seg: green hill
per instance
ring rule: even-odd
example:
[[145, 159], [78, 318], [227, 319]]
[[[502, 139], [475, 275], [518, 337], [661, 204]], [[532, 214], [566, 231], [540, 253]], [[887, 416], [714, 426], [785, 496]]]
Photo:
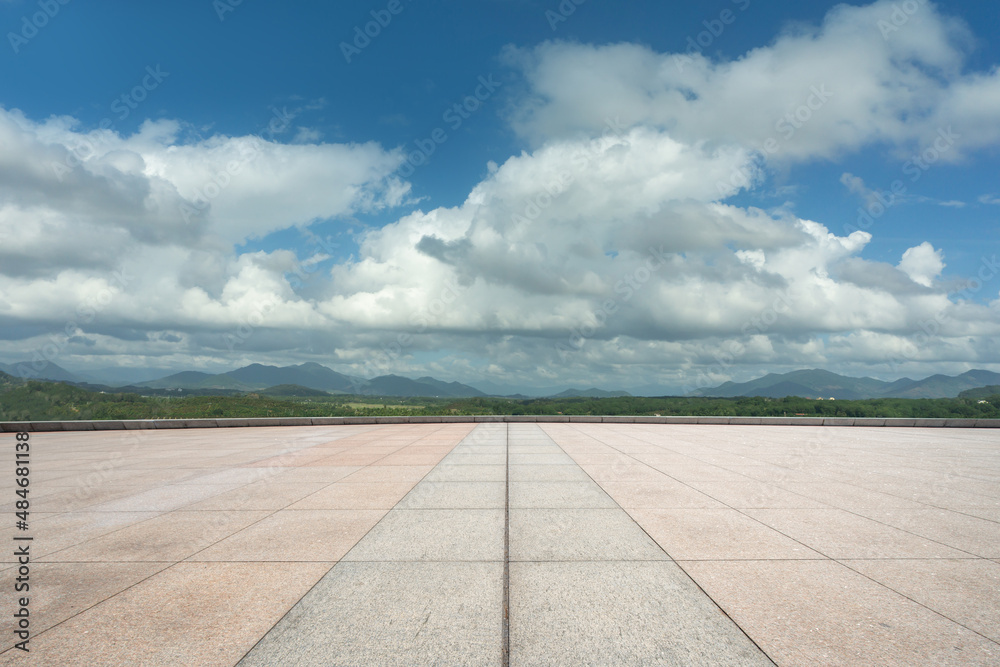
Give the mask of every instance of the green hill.
[[982, 387], [962, 391], [959, 395], [960, 398], [969, 399], [983, 399], [992, 396], [1000, 395], [1000, 385], [989, 385]]

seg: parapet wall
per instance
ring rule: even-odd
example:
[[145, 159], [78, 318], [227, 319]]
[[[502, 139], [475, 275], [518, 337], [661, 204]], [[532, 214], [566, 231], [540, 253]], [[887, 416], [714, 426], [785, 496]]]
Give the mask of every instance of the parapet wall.
[[368, 424], [466, 423], [607, 423], [745, 425], [901, 427], [1000, 428], [1000, 419], [964, 419], [858, 418], [780, 417], [718, 417], [672, 416], [663, 417], [631, 416], [494, 415], [490, 416], [406, 416], [392, 417], [250, 418], [120, 420], [13, 422], [0, 422], [0, 432], [32, 432], [207, 428], [286, 426], [321, 426]]

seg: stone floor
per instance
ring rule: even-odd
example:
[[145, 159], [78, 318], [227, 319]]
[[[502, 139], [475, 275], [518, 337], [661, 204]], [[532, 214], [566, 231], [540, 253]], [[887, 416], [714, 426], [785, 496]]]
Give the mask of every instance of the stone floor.
[[[326, 426], [32, 434], [30, 531], [15, 530], [13, 434], [0, 435], [11, 464], [0, 490], [9, 519], [0, 566], [3, 664], [100, 665], [1000, 665], [1000, 436], [991, 429], [497, 423]], [[13, 649], [17, 536], [31, 536], [31, 654]]]

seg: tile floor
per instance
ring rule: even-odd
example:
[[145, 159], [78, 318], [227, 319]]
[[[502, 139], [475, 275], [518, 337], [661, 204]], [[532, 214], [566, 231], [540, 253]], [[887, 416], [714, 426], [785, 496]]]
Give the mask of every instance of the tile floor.
[[[998, 665], [1000, 656], [1000, 434], [991, 429], [512, 423], [508, 424], [423, 424], [43, 433], [31, 437], [31, 654], [11, 649], [16, 563], [12, 547], [0, 551], [1, 663], [43, 665], [513, 664], [674, 665]], [[0, 506], [11, 519], [1, 538], [14, 545], [14, 479], [0, 478]], [[13, 462], [13, 434], [1, 434], [0, 439]]]

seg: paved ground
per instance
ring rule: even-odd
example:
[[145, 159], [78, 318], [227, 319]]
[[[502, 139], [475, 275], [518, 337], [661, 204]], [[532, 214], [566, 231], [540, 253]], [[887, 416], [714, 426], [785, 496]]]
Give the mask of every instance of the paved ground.
[[[33, 434], [31, 441], [31, 654], [9, 649], [0, 655], [1, 664], [74, 665], [770, 665], [1000, 665], [1000, 437], [991, 429], [918, 429], [572, 424], [429, 424]], [[3, 648], [11, 647], [16, 577], [13, 536], [27, 533], [9, 528], [0, 564]], [[11, 470], [0, 482], [10, 527], [14, 521], [13, 435], [1, 435]]]

